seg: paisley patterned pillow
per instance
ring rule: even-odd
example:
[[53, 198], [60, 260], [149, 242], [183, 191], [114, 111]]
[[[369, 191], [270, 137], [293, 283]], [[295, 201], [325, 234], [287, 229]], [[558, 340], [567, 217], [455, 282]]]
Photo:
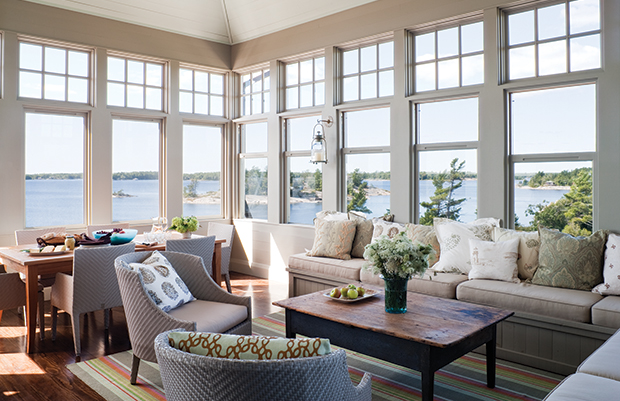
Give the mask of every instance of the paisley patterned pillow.
[[305, 338], [293, 339], [277, 337], [247, 336], [213, 333], [187, 332], [180, 331], [168, 333], [170, 346], [186, 352], [211, 357], [232, 359], [255, 360], [285, 359], [318, 356], [327, 354], [331, 352], [329, 339], [313, 338]]
[[131, 269], [140, 273], [143, 285], [146, 291], [156, 305], [165, 312], [167, 312], [195, 299], [186, 285], [179, 276], [176, 271], [167, 259], [158, 251], [154, 251], [151, 255], [141, 263], [129, 263]]

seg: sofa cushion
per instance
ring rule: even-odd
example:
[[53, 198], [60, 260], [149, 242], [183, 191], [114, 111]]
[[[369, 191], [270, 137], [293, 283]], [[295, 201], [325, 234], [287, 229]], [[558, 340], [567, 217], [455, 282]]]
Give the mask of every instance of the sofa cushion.
[[200, 300], [196, 300], [169, 311], [169, 315], [177, 319], [192, 322], [196, 322], [196, 331], [217, 332], [221, 333], [231, 329], [245, 321], [248, 317], [248, 311], [247, 306], [224, 303]]
[[356, 231], [356, 223], [352, 221], [344, 220], [331, 221], [317, 218], [315, 222], [315, 235], [312, 249], [309, 253], [309, 256], [319, 256], [328, 257], [346, 260], [351, 259], [350, 254]]
[[602, 296], [591, 292], [541, 286], [524, 283], [514, 283], [486, 280], [472, 280], [463, 283], [458, 286], [456, 291], [457, 299], [465, 301], [517, 311], [586, 323], [591, 322], [591, 306], [601, 300]]
[[[447, 273], [437, 273], [434, 276], [432, 271], [427, 271], [423, 277], [414, 277], [409, 280], [407, 290], [415, 292], [443, 298], [456, 299], [456, 286], [467, 280], [467, 276]], [[372, 284], [382, 286], [384, 285], [384, 281], [367, 269], [362, 269], [360, 273], [360, 280], [365, 284]]]
[[617, 398], [620, 393], [620, 382], [602, 377], [581, 373], [576, 373], [567, 377], [544, 398], [544, 401], [590, 401], [613, 400]]
[[496, 242], [482, 241], [474, 239], [469, 239], [470, 251], [470, 258], [472, 267], [468, 275], [469, 279], [485, 279], [505, 281], [519, 283], [517, 268], [518, 248], [520, 239], [516, 238], [508, 241]]
[[585, 373], [598, 376], [620, 381], [620, 373], [619, 364], [617, 358], [620, 357], [620, 331], [618, 331], [613, 335], [601, 346], [595, 351], [577, 368], [577, 372]]
[[615, 234], [610, 233], [608, 236], [604, 258], [603, 273], [604, 282], [593, 288], [593, 291], [605, 295], [620, 295], [620, 236]]
[[313, 257], [302, 254], [298, 254], [289, 256], [288, 264], [289, 268], [292, 268], [306, 271], [310, 273], [318, 273], [323, 275], [335, 277], [343, 279], [347, 281], [360, 281], [360, 271], [363, 265], [366, 261], [361, 258], [356, 258], [348, 260], [343, 260], [321, 257]]
[[608, 296], [594, 305], [592, 308], [592, 322], [593, 324], [616, 329], [620, 328], [620, 296]]
[[494, 241], [497, 242], [507, 241], [515, 238], [519, 238], [519, 256], [517, 261], [519, 277], [524, 280], [532, 278], [539, 264], [538, 260], [539, 258], [540, 240], [538, 232], [523, 232], [505, 228], [495, 227], [494, 230]]

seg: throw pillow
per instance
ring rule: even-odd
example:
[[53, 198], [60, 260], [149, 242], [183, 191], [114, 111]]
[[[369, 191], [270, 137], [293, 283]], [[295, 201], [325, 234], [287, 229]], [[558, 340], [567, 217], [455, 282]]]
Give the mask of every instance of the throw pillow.
[[602, 264], [607, 236], [607, 231], [600, 230], [587, 237], [574, 237], [568, 234], [539, 227], [539, 232], [541, 241], [539, 259], [539, 266], [532, 279], [533, 284], [590, 291], [593, 287], [603, 281]]
[[182, 351], [204, 356], [231, 359], [257, 360], [285, 359], [318, 356], [329, 354], [331, 350], [329, 339], [315, 338], [305, 338], [293, 339], [277, 337], [247, 336], [213, 333], [187, 332], [170, 332], [168, 336], [170, 345]]
[[606, 246], [604, 260], [603, 273], [604, 283], [598, 285], [591, 291], [604, 295], [620, 295], [620, 236], [615, 234], [609, 234]]
[[356, 223], [348, 220], [342, 220], [332, 221], [321, 219], [316, 219], [315, 224], [315, 236], [312, 249], [307, 256], [321, 256], [347, 260], [351, 258], [350, 254], [356, 231]]
[[394, 238], [397, 234], [405, 230], [405, 226], [402, 224], [391, 222], [386, 221], [381, 218], [373, 218], [372, 220], [374, 228], [373, 229], [372, 241], [370, 242], [374, 242], [382, 235], [386, 235], [390, 238]]
[[130, 263], [129, 266], [135, 271], [140, 273], [144, 287], [148, 294], [156, 305], [165, 312], [167, 312], [195, 299], [186, 285], [166, 258], [159, 251], [154, 251], [151, 255], [141, 263]]
[[347, 220], [348, 218], [348, 214], [346, 213], [335, 211], [324, 210], [317, 213], [316, 214], [316, 219], [321, 219], [334, 221], [339, 220]]
[[514, 230], [495, 227], [494, 230], [494, 241], [499, 242], [511, 240], [517, 238], [519, 239], [519, 257], [517, 261], [519, 277], [524, 280], [531, 279], [538, 267], [539, 252], [540, 246], [540, 241], [538, 232], [522, 232]]
[[474, 239], [469, 239], [471, 269], [468, 275], [469, 279], [485, 279], [505, 281], [519, 283], [517, 263], [519, 242], [519, 238], [515, 238], [510, 240], [499, 242], [491, 242]]
[[476, 224], [473, 222], [468, 224], [454, 221], [449, 219], [435, 218], [434, 223], [435, 232], [440, 246], [441, 253], [438, 262], [433, 266], [433, 270], [444, 272], [468, 274], [471, 269], [470, 253], [469, 246], [469, 239], [479, 239], [485, 241], [492, 241], [493, 224], [488, 223]]
[[429, 267], [431, 267], [439, 260], [440, 254], [440, 247], [435, 231], [434, 227], [430, 226], [408, 223], [405, 225], [406, 229], [406, 236], [414, 242], [418, 242], [425, 245], [431, 245], [435, 251], [435, 255], [430, 255], [429, 260]]
[[352, 257], [362, 258], [366, 245], [370, 244], [372, 238], [374, 226], [372, 221], [367, 219], [361, 214], [353, 212], [348, 213], [349, 220], [355, 222], [356, 226], [356, 231], [352, 246], [351, 253]]

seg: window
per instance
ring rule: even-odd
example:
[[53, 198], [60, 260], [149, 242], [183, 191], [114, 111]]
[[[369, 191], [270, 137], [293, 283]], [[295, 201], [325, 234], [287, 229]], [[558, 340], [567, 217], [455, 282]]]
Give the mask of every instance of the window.
[[222, 215], [221, 206], [222, 195], [221, 190], [222, 150], [222, 127], [190, 124], [184, 124], [183, 129], [183, 215], [205, 216]]
[[241, 182], [241, 191], [243, 202], [243, 214], [245, 218], [262, 219], [268, 219], [267, 197], [268, 193], [268, 161], [267, 157], [268, 131], [268, 126], [266, 122], [246, 124], [240, 126], [241, 144], [240, 162]]
[[108, 98], [107, 102], [108, 106], [128, 107], [133, 108], [153, 110], [163, 110], [164, 104], [163, 98], [164, 94], [164, 64], [160, 63], [140, 61], [136, 59], [124, 58], [109, 56], [108, 61]]
[[90, 52], [26, 42], [19, 42], [19, 97], [82, 103], [88, 103], [90, 99], [91, 57]]
[[244, 116], [264, 113], [268, 113], [270, 109], [270, 73], [269, 69], [262, 69], [253, 72], [241, 75], [241, 115]]
[[479, 135], [478, 118], [478, 98], [464, 98], [424, 103], [420, 103], [414, 106], [416, 119], [417, 135], [415, 148], [418, 162], [417, 201], [419, 224], [432, 225], [434, 217], [442, 217], [467, 222], [475, 220], [477, 207], [477, 143]]
[[512, 183], [514, 226], [523, 230], [535, 230], [540, 225], [577, 235], [588, 235], [592, 230], [592, 164], [596, 150], [596, 84], [580, 85], [510, 93], [510, 98]]
[[80, 224], [84, 223], [84, 149], [86, 120], [86, 116], [32, 112], [27, 111], [25, 115], [25, 193], [26, 227], [32, 227]]
[[572, 0], [558, 4], [507, 14], [508, 65], [508, 76], [510, 80], [593, 69], [601, 67], [601, 58], [600, 7], [599, 0]]
[[155, 216], [160, 216], [160, 180], [160, 151], [161, 129], [159, 122], [139, 120], [113, 119], [113, 134], [113, 194], [112, 211], [113, 221], [149, 220]]
[[322, 163], [314, 164], [310, 163], [310, 146], [314, 127], [322, 116], [316, 115], [298, 118], [293, 118], [286, 120], [286, 150], [285, 155], [287, 163], [288, 181], [288, 208], [287, 223], [312, 224], [317, 212], [322, 210]]
[[353, 101], [363, 99], [369, 99], [394, 95], [394, 43], [391, 41], [344, 51], [342, 53], [342, 102]]
[[415, 35], [415, 91], [419, 92], [480, 84], [484, 83], [483, 32], [483, 22], [477, 22]]
[[300, 62], [289, 63], [285, 65], [286, 75], [286, 110], [322, 105], [325, 103], [325, 57], [318, 57]]
[[224, 116], [224, 81], [225, 75], [212, 73], [193, 69], [184, 68], [180, 68], [179, 75], [180, 82], [179, 83], [180, 90], [179, 111], [185, 113], [191, 113], [218, 116]]
[[357, 211], [365, 213], [369, 217], [378, 217], [384, 215], [390, 208], [390, 108], [385, 108], [371, 109], [345, 112], [343, 116], [345, 146], [343, 152], [345, 156], [346, 182], [346, 199], [347, 211]]

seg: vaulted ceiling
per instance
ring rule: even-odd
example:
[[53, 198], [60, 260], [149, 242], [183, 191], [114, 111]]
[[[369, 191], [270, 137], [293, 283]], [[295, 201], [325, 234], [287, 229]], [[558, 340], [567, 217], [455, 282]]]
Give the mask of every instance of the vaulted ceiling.
[[236, 44], [359, 6], [377, 0], [26, 0], [33, 2], [163, 30], [226, 44]]

